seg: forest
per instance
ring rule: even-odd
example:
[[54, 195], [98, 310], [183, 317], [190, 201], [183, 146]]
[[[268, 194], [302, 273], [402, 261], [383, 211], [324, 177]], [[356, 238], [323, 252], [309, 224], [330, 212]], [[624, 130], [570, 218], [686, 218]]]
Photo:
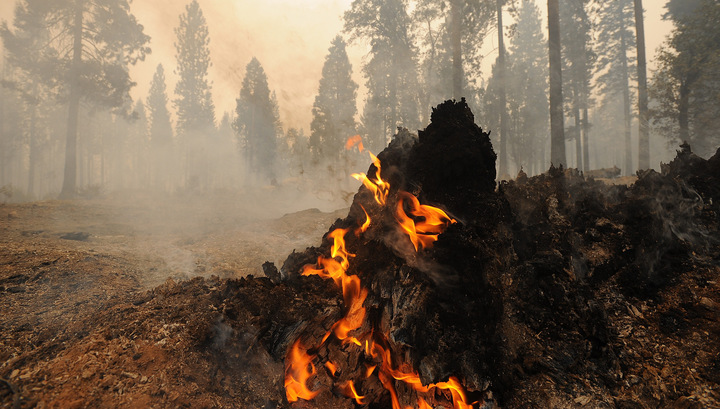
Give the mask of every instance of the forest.
[[[175, 60], [158, 64], [146, 97], [131, 99], [130, 90], [136, 83], [129, 73], [131, 66], [142, 63], [154, 46], [127, 0], [49, 1], [17, 0], [13, 20], [2, 22], [2, 86], [0, 90], [0, 183], [6, 200], [19, 201], [93, 194], [128, 189], [145, 189], [158, 192], [199, 191], [288, 184], [312, 187], [329, 178], [348, 191], [347, 175], [369, 163], [366, 155], [344, 148], [347, 138], [360, 134], [370, 152], [380, 152], [401, 126], [413, 132], [428, 124], [432, 107], [447, 99], [466, 98], [481, 128], [489, 130], [498, 158], [498, 174], [506, 180], [522, 169], [531, 176], [546, 171], [551, 163], [585, 170], [617, 167], [615, 174], [632, 175], [639, 169], [657, 168], [662, 152], [686, 140], [701, 157], [709, 157], [720, 143], [718, 134], [720, 33], [716, 29], [720, 6], [715, 0], [669, 0], [664, 16], [674, 27], [659, 50], [645, 50], [642, 1], [550, 0], [546, 10], [534, 1], [354, 0], [342, 16], [344, 28], [329, 45], [307, 127], [285, 127], [280, 119], [277, 92], [258, 58], [247, 64], [234, 108], [223, 112], [214, 105], [208, 70], [212, 65], [210, 28], [197, 1], [191, 1], [175, 23]], [[490, 72], [483, 72], [483, 41], [498, 45]], [[360, 67], [352, 67], [345, 47], [362, 46], [367, 51]], [[170, 70], [179, 76], [173, 91], [168, 89], [164, 74]], [[655, 51], [658, 67], [648, 71], [647, 58]], [[362, 71], [363, 85], [353, 81], [353, 69]]]
[[[16, 0], [10, 17], [0, 23], [2, 74], [0, 85], [0, 408], [521, 409], [536, 408], [699, 409], [720, 407], [720, 0], [670, 0], [644, 5], [642, 0], [326, 0], [209, 1], [205, 0]], [[0, 19], [10, 11], [0, 2]]]

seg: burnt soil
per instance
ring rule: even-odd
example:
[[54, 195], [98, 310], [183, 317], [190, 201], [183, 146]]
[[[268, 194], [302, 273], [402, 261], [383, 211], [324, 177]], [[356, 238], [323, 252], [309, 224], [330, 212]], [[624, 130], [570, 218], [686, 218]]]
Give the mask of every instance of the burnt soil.
[[[416, 137], [402, 131], [381, 157], [390, 180], [430, 204], [441, 205], [458, 219], [424, 257], [446, 268], [430, 273], [417, 260], [409, 264], [379, 236], [348, 242], [370, 286], [369, 309], [381, 316], [391, 299], [395, 308], [388, 330], [428, 383], [454, 373], [489, 408], [720, 408], [720, 150], [710, 161], [696, 157], [686, 145], [661, 172], [642, 172], [632, 185], [614, 185], [587, 178], [573, 170], [553, 169], [532, 179], [522, 175], [493, 189], [494, 157], [464, 104], [458, 102], [433, 116], [435, 126]], [[261, 219], [222, 209], [216, 212], [162, 212], [164, 219], [128, 201], [92, 200], [0, 205], [0, 406], [29, 408], [142, 407], [315, 408], [360, 406], [330, 389], [326, 376], [311, 377], [310, 389], [328, 389], [319, 401], [287, 403], [283, 386], [285, 354], [298, 335], [319, 339], [343, 314], [343, 299], [331, 281], [297, 275], [299, 267], [328, 252], [329, 243], [320, 239], [330, 228], [348, 226], [358, 221], [358, 202], [374, 213], [366, 190], [361, 187], [349, 212], [304, 211], [274, 219]], [[447, 130], [449, 140], [467, 132], [474, 139], [466, 154], [482, 156], [482, 164], [471, 175], [463, 172], [470, 157], [449, 152], [453, 164], [437, 175], [418, 165], [418, 157], [430, 162], [438, 129]], [[366, 407], [389, 408], [389, 400], [380, 393]], [[283, 267], [263, 277], [261, 265], [267, 259]], [[369, 274], [379, 262], [385, 274]]]

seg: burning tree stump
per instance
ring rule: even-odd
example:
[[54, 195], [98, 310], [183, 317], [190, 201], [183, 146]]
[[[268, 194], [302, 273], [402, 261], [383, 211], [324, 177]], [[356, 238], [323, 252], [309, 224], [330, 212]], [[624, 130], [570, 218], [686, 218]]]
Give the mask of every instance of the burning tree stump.
[[[288, 398], [312, 407], [335, 407], [352, 399], [356, 404], [371, 407], [493, 407], [496, 398], [513, 408], [574, 401], [560, 388], [577, 388], [579, 379], [589, 380], [593, 390], [606, 394], [622, 380], [621, 347], [608, 312], [616, 306], [604, 299], [607, 286], [621, 283], [629, 294], [643, 293], [669, 283], [664, 267], [680, 268], [691, 248], [709, 235], [695, 224], [699, 203], [690, 196], [695, 191], [678, 180], [679, 170], [665, 177], [650, 171], [631, 189], [586, 180], [576, 172], [551, 168], [547, 175], [503, 184], [495, 191], [495, 157], [487, 134], [477, 127], [465, 102], [446, 102], [433, 110], [432, 123], [416, 137], [401, 129], [387, 149], [378, 155], [353, 202], [347, 219], [336, 221], [321, 246], [290, 256], [282, 269], [293, 281], [307, 279], [301, 275], [318, 275], [334, 279], [345, 295], [344, 316], [323, 334], [301, 336], [286, 359], [286, 384], [292, 383]], [[694, 175], [718, 166], [716, 158], [706, 162], [685, 152], [672, 167]], [[717, 184], [700, 190], [717, 197]]]

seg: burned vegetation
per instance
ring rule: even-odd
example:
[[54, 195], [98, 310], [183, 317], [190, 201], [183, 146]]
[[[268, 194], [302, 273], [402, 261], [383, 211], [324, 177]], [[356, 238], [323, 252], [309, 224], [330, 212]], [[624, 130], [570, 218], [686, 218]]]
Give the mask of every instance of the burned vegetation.
[[[48, 324], [21, 328], [21, 318], [5, 316], [0, 329], [4, 350], [0, 352], [0, 402], [9, 407], [169, 407], [314, 408], [522, 408], [543, 407], [632, 408], [703, 408], [720, 406], [720, 288], [717, 281], [720, 270], [720, 151], [708, 161], [695, 156], [687, 145], [661, 172], [643, 171], [632, 186], [604, 184], [570, 169], [554, 168], [532, 179], [523, 175], [495, 186], [495, 156], [487, 134], [477, 127], [466, 103], [447, 101], [434, 110], [431, 124], [416, 136], [403, 129], [375, 160], [354, 199], [346, 218], [337, 220], [317, 246], [290, 254], [282, 266], [263, 265], [266, 277], [170, 281], [148, 292], [135, 291], [84, 311], [82, 323], [68, 323], [72, 330]], [[18, 278], [7, 260], [0, 272], [4, 303], [12, 302]]]

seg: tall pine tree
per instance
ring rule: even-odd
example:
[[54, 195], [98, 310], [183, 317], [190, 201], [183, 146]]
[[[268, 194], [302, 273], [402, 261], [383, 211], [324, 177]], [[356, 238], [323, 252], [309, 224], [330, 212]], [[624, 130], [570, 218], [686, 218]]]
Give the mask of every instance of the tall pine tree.
[[179, 26], [174, 30], [177, 38], [175, 45], [176, 51], [178, 81], [175, 88], [175, 93], [177, 97], [174, 101], [177, 115], [177, 131], [184, 156], [186, 185], [192, 187], [202, 186], [207, 187], [209, 183], [207, 146], [215, 132], [215, 115], [211, 92], [211, 85], [208, 79], [208, 70], [211, 65], [209, 46], [210, 39], [206, 21], [197, 1], [194, 0], [186, 6], [185, 13], [181, 14]]
[[279, 135], [279, 121], [277, 104], [270, 91], [265, 71], [257, 59], [253, 58], [247, 66], [236, 108], [236, 118], [234, 126], [240, 140], [240, 145], [244, 150], [247, 164], [250, 172], [263, 178], [268, 182], [274, 183], [276, 173], [277, 147]]
[[479, 78], [482, 59], [482, 47], [483, 41], [496, 20], [496, 6], [490, 2], [479, 0], [420, 0], [416, 3], [413, 13], [413, 19], [421, 50], [422, 105], [423, 121], [429, 121], [429, 114], [432, 106], [450, 98], [466, 97], [472, 106], [473, 95], [478, 93], [479, 85], [475, 82]]
[[591, 95], [590, 82], [592, 78], [592, 69], [595, 57], [591, 48], [592, 28], [588, 13], [589, 0], [560, 0], [560, 10], [561, 40], [564, 64], [562, 77], [563, 81], [563, 90], [566, 103], [566, 111], [574, 120], [573, 125], [570, 129], [570, 136], [575, 140], [576, 154], [576, 168], [588, 171], [588, 144], [589, 123], [588, 116]]
[[163, 65], [158, 63], [150, 88], [146, 103], [149, 114], [150, 128], [149, 132], [150, 142], [150, 178], [152, 186], [167, 191], [171, 185], [170, 180], [173, 173], [171, 167], [174, 163], [173, 159], [173, 132], [170, 115], [167, 107], [168, 99]]
[[354, 0], [349, 11], [344, 14], [345, 25], [344, 31], [349, 34], [351, 41], [368, 41], [370, 45], [369, 57], [363, 68], [368, 93], [362, 117], [362, 122], [370, 150], [377, 151], [384, 149], [390, 136], [395, 134], [399, 125], [415, 131], [419, 126], [418, 88], [417, 67], [414, 57], [416, 53], [410, 33], [410, 19], [407, 13], [407, 0]]
[[214, 127], [215, 117], [210, 84], [208, 78], [208, 70], [211, 65], [209, 46], [210, 39], [206, 21], [197, 1], [193, 0], [186, 8], [185, 13], [181, 15], [179, 25], [175, 30], [177, 40], [175, 44], [176, 52], [178, 81], [175, 87], [175, 93], [177, 97], [174, 101], [177, 112], [177, 123], [178, 133], [183, 134], [190, 132], [204, 132]]
[[345, 41], [338, 35], [333, 41], [323, 67], [318, 92], [313, 105], [310, 140], [314, 160], [317, 161], [322, 157], [336, 162], [341, 159], [345, 151], [344, 146], [346, 140], [357, 133], [357, 128], [355, 117], [357, 112], [356, 105], [356, 97], [358, 85], [352, 80], [352, 68], [347, 55]]
[[510, 151], [517, 164], [525, 167], [525, 171], [531, 175], [546, 171], [545, 155], [548, 129], [548, 63], [540, 11], [532, 0], [523, 0], [517, 12], [516, 27], [510, 48], [510, 66], [508, 78], [513, 79], [508, 84], [508, 99], [512, 108], [511, 115]]
[[717, 96], [720, 95], [720, 32], [717, 28], [717, 23], [720, 19], [720, 3], [714, 0], [699, 0], [686, 3], [674, 1], [668, 3], [669, 16], [674, 21], [674, 30], [658, 56], [658, 67], [649, 93], [658, 103], [652, 113], [654, 125], [667, 136], [689, 142], [695, 151], [702, 156], [709, 156], [720, 142], [717, 131], [720, 127], [720, 103]]
[[563, 166], [567, 166], [565, 147], [563, 106], [562, 55], [559, 0], [548, 0], [548, 39], [549, 61], [549, 100], [551, 132], [551, 164], [557, 167]]
[[[77, 187], [77, 142], [80, 101], [86, 99], [97, 105], [120, 107], [129, 97], [129, 91], [133, 85], [128, 73], [128, 66], [142, 60], [150, 50], [146, 45], [149, 39], [130, 11], [130, 0], [22, 0], [17, 3], [13, 31], [5, 23], [0, 31], [6, 48], [14, 65], [43, 79], [46, 83], [57, 87], [57, 91], [68, 104], [64, 177], [61, 197], [74, 197]], [[42, 48], [31, 46], [39, 32], [50, 32], [49, 39]]]
[[620, 0], [616, 1], [600, 3], [597, 12], [599, 18], [597, 39], [598, 65], [599, 74], [597, 81], [603, 104], [616, 105], [618, 96], [622, 98], [624, 153], [625, 159], [623, 169], [626, 175], [634, 173], [632, 158], [631, 131], [633, 93], [630, 86], [636, 62], [634, 54], [630, 51], [635, 48], [635, 36], [631, 30], [634, 24], [634, 9], [631, 0]]

